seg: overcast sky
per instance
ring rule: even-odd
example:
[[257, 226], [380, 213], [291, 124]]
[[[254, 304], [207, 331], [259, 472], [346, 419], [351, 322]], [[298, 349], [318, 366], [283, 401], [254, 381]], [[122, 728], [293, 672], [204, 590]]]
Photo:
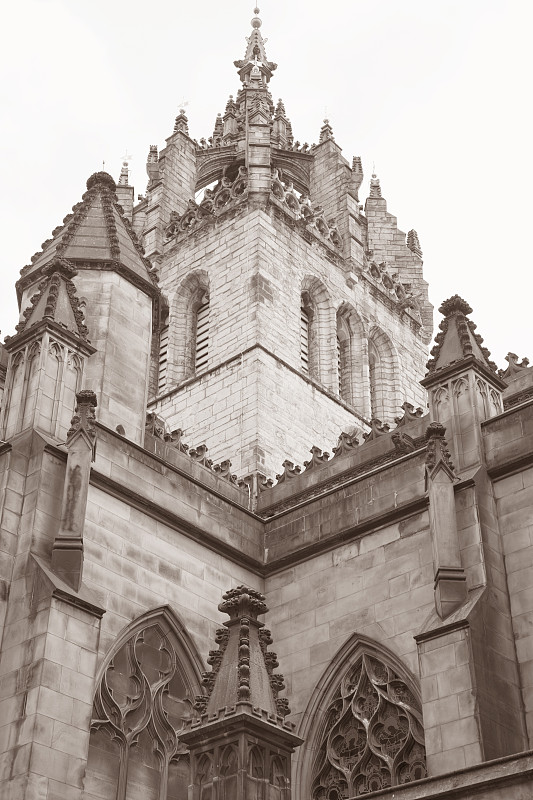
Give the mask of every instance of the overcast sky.
[[[347, 160], [360, 154], [366, 178], [359, 196], [366, 198], [373, 164], [381, 181], [382, 191], [402, 230], [417, 229], [424, 254], [424, 268], [434, 306], [457, 292], [475, 308], [471, 316], [500, 367], [509, 350], [533, 360], [531, 234], [531, 190], [533, 175], [531, 24], [533, 15], [531, 0], [382, 0], [378, 2], [261, 0], [260, 6], [268, 57], [279, 64], [270, 85], [275, 101], [282, 96], [296, 139], [315, 143], [326, 114]], [[145, 162], [150, 143], [163, 147], [181, 103], [185, 103], [192, 137], [211, 136], [216, 115], [240, 86], [233, 60], [243, 57], [254, 5], [246, 0], [187, 2], [180, 0], [92, 0], [88, 3], [59, 0], [20, 0], [3, 11], [1, 160], [2, 250], [0, 327], [3, 335], [13, 333], [18, 314], [14, 286], [19, 271], [81, 197], [88, 176], [103, 167], [118, 179], [123, 154], [131, 154], [131, 180], [138, 194], [146, 188]]]

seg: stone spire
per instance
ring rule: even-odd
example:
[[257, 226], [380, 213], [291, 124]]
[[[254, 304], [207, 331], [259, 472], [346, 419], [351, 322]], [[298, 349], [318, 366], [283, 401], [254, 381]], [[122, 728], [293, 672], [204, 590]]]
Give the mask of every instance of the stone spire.
[[120, 174], [118, 185], [123, 186], [129, 186], [129, 177], [128, 162], [123, 162]]
[[247, 47], [245, 54], [244, 59], [235, 61], [234, 64], [238, 69], [239, 75], [243, 84], [248, 85], [254, 76], [260, 77], [262, 83], [267, 84], [278, 65], [268, 60], [266, 52], [265, 45], [267, 40], [263, 38], [260, 32], [262, 22], [258, 15], [260, 10], [257, 6], [254, 10], [254, 17], [251, 21], [252, 28], [252, 32], [250, 36], [246, 37]]
[[482, 346], [484, 340], [475, 332], [477, 325], [466, 317], [472, 313], [472, 309], [467, 302], [457, 295], [454, 296], [443, 302], [438, 311], [445, 316], [439, 325], [440, 331], [435, 338], [435, 345], [431, 351], [432, 358], [427, 363], [429, 375], [448, 366], [462, 361], [467, 358], [472, 358], [476, 360], [493, 373], [497, 373], [497, 367], [491, 359], [489, 350]]
[[439, 311], [445, 316], [439, 326], [440, 330], [435, 339], [436, 344], [431, 351], [432, 358], [427, 362], [428, 372], [420, 384], [428, 390], [431, 419], [446, 426], [450, 434], [450, 446], [459, 475], [464, 471], [484, 464], [486, 456], [481, 424], [485, 420], [500, 413], [503, 409], [502, 392], [508, 385], [498, 376], [496, 366], [490, 359], [490, 353], [483, 345], [483, 340], [476, 332], [476, 325], [466, 317], [473, 311], [465, 300], [456, 295], [442, 303]]
[[[283, 677], [273, 672], [277, 664], [276, 655], [266, 650], [272, 640], [270, 634], [256, 618], [267, 611], [263, 595], [251, 588], [240, 586], [227, 592], [218, 608], [231, 617], [217, 633], [218, 650], [210, 652], [208, 661], [213, 671], [204, 674], [204, 684], [208, 693], [196, 699], [196, 708], [201, 714], [199, 721], [190, 721], [180, 737], [191, 753], [191, 785], [188, 796], [196, 797], [217, 787], [218, 797], [230, 797], [234, 800], [267, 796], [290, 798], [291, 754], [303, 741], [293, 733], [293, 726], [283, 719], [289, 712], [287, 701], [276, 696], [283, 687]], [[265, 794], [265, 783], [270, 784]]]
[[156, 276], [149, 261], [145, 258], [143, 249], [118, 202], [115, 182], [107, 172], [97, 172], [87, 180], [87, 190], [78, 204], [73, 207], [73, 213], [64, 218], [63, 224], [55, 229], [51, 239], [44, 243], [42, 251], [32, 258], [32, 264], [22, 268], [16, 291], [21, 291], [41, 278], [52, 261], [66, 260], [75, 268], [85, 268], [92, 263], [96, 265], [108, 264], [136, 284], [140, 285], [152, 295], [158, 294]]
[[268, 611], [263, 595], [251, 588], [240, 586], [227, 592], [218, 608], [229, 615], [230, 619], [224, 624], [228, 630], [220, 629], [217, 633], [218, 651], [211, 651], [209, 662], [212, 666], [212, 671], [204, 674], [203, 682], [208, 694], [197, 698], [196, 708], [202, 713], [214, 714], [223, 708], [229, 709], [243, 704], [249, 714], [252, 709], [261, 709], [273, 723], [283, 726], [283, 718], [290, 712], [286, 698], [278, 698], [278, 693], [284, 688], [283, 675], [272, 673], [278, 665], [275, 653], [267, 652], [267, 646], [272, 643], [270, 634], [258, 620], [258, 616]]
[[274, 120], [272, 134], [272, 141], [280, 148], [287, 148], [291, 146], [293, 142], [292, 124], [286, 115], [285, 107], [283, 101], [279, 98], [274, 115]]
[[216, 119], [212, 137], [213, 145], [221, 144], [224, 131], [224, 126], [222, 116], [220, 113], [218, 113]]

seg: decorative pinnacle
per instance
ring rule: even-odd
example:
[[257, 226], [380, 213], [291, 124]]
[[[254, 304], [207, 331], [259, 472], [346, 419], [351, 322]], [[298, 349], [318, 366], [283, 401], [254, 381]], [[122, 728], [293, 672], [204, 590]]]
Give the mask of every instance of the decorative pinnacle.
[[334, 140], [333, 131], [328, 119], [324, 119], [323, 123], [324, 123], [321, 129], [319, 139], [319, 144], [320, 144], [328, 140]]
[[219, 604], [218, 609], [228, 614], [231, 619], [237, 619], [244, 616], [256, 620], [258, 615], [266, 613], [268, 609], [265, 602], [265, 597], [259, 592], [253, 589], [241, 585], [230, 590], [223, 595], [223, 601]]
[[416, 230], [412, 229], [408, 232], [407, 239], [407, 247], [416, 255], [417, 255], [421, 258], [423, 254], [421, 249], [418, 235]]
[[442, 314], [446, 317], [450, 316], [455, 313], [459, 312], [465, 315], [471, 314], [473, 310], [465, 300], [457, 294], [444, 301], [438, 310]]
[[119, 179], [119, 185], [123, 186], [121, 185], [127, 186], [129, 181], [128, 168], [128, 162], [124, 160]]
[[370, 183], [370, 191], [369, 198], [382, 198], [381, 188], [380, 185], [380, 181], [376, 174], [377, 173], [373, 173]]
[[116, 189], [116, 185], [114, 180], [110, 174], [104, 171], [100, 171], [95, 173], [88, 178], [86, 185], [88, 190], [98, 185], [103, 185], [110, 189], [114, 192]]

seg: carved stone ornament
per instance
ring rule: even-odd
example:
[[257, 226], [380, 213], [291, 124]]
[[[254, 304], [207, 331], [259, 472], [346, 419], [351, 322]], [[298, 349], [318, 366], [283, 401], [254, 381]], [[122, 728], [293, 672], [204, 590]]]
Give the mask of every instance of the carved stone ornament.
[[279, 484], [298, 476], [301, 472], [301, 467], [297, 465], [296, 466], [289, 460], [285, 460], [282, 465], [284, 470], [282, 474], [277, 474], [276, 477], [277, 483]]
[[75, 413], [71, 420], [71, 426], [67, 434], [67, 447], [69, 445], [76, 434], [83, 433], [90, 441], [94, 447], [96, 440], [96, 424], [95, 409], [97, 406], [97, 401], [96, 394], [91, 390], [82, 390], [76, 394], [77, 406], [76, 404]]
[[326, 220], [322, 207], [318, 205], [314, 206], [306, 194], [298, 194], [291, 180], [284, 181], [281, 172], [278, 168], [273, 168], [271, 178], [271, 195], [291, 217], [298, 222], [309, 232], [321, 239], [326, 241], [338, 250], [342, 249], [343, 241], [335, 219]]
[[389, 433], [390, 433], [390, 426], [386, 423], [384, 423], [380, 420], [376, 418], [372, 418], [370, 422], [371, 430], [367, 433], [363, 433], [363, 437], [365, 440], [365, 442], [371, 441]]
[[313, 469], [318, 466], [325, 464], [329, 459], [329, 453], [323, 452], [319, 447], [313, 446], [310, 451], [312, 456], [310, 460], [303, 463], [305, 473]]
[[423, 409], [419, 407], [415, 409], [413, 405], [408, 402], [404, 402], [401, 407], [404, 412], [403, 417], [395, 417], [394, 421], [398, 427], [406, 425], [413, 421], [421, 418], [424, 414]]
[[359, 445], [359, 441], [355, 434], [351, 434], [346, 432], [341, 432], [336, 447], [333, 448], [333, 458], [336, 458], [345, 454], [353, 452]]
[[521, 363], [518, 363], [518, 357], [515, 353], [509, 352], [505, 358], [508, 363], [506, 370], [499, 370], [498, 374], [503, 380], [511, 379], [528, 368], [529, 364], [529, 359], [526, 357], [522, 359]]
[[428, 427], [426, 431], [425, 436], [427, 442], [426, 461], [426, 468], [428, 473], [431, 473], [439, 462], [443, 464], [453, 477], [456, 477], [455, 469], [451, 459], [451, 455], [448, 449], [445, 437], [446, 428], [441, 424], [437, 422], [432, 422]]
[[344, 800], [424, 778], [427, 774], [421, 708], [419, 702], [405, 682], [390, 667], [373, 656], [364, 653], [345, 675], [325, 713], [325, 722], [316, 760], [311, 794], [312, 800]]
[[[201, 715], [207, 712], [227, 650], [231, 663], [225, 667], [232, 673], [235, 669], [237, 676], [236, 694], [231, 697], [232, 705], [243, 703], [268, 710], [270, 705], [274, 714], [282, 719], [290, 713], [288, 699], [277, 696], [284, 688], [283, 676], [273, 671], [278, 665], [276, 654], [267, 650], [267, 646], [273, 642], [270, 633], [256, 618], [268, 611], [264, 596], [254, 589], [241, 585], [225, 593], [222, 602], [218, 605], [219, 610], [229, 615], [230, 619], [216, 634], [217, 650], [210, 651], [208, 661], [212, 671], [203, 673], [202, 678], [205, 694], [195, 698], [195, 708]], [[251, 660], [257, 666], [257, 655], [264, 660], [263, 669], [272, 693], [269, 698], [265, 691], [262, 680], [256, 681], [255, 688], [251, 684]], [[227, 701], [226, 687], [218, 687], [217, 699], [224, 696]], [[231, 638], [233, 645], [227, 649]], [[227, 679], [222, 676], [224, 684]]]
[[214, 189], [206, 189], [202, 201], [198, 205], [192, 198], [188, 202], [188, 207], [184, 214], [180, 215], [175, 212], [171, 212], [169, 222], [165, 230], [165, 236], [167, 241], [181, 234], [188, 234], [205, 222], [212, 221], [223, 212], [235, 205], [247, 196], [248, 188], [248, 179], [246, 167], [240, 166], [236, 177], [232, 180], [226, 176], [225, 171], [220, 180]]

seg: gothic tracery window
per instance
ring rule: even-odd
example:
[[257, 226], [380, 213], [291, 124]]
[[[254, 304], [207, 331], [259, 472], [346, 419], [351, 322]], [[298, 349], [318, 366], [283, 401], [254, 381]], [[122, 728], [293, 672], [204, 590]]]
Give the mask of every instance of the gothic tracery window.
[[190, 715], [196, 689], [177, 654], [163, 620], [152, 621], [129, 637], [108, 663], [98, 686], [94, 703], [84, 797], [88, 800], [105, 799], [122, 800], [139, 796], [146, 800], [180, 800], [187, 797], [189, 778], [189, 755], [178, 737]]
[[319, 747], [313, 771], [312, 800], [343, 800], [426, 777], [424, 739], [420, 704], [405, 682], [398, 677], [391, 667], [367, 653], [363, 653], [343, 677], [327, 709]]

